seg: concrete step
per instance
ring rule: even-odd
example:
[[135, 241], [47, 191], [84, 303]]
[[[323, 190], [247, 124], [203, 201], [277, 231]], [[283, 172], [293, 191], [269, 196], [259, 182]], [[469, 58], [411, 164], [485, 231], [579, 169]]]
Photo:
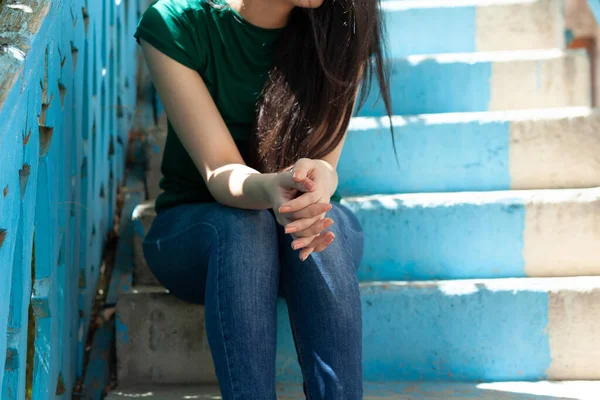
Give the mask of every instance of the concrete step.
[[[528, 277], [546, 277], [600, 275], [600, 254], [597, 250], [600, 243], [600, 188], [578, 189], [443, 193], [422, 193], [398, 195], [381, 195], [344, 198], [343, 203], [355, 213], [365, 231], [365, 249], [363, 261], [358, 273], [359, 281], [455, 279]], [[160, 285], [150, 271], [143, 256], [142, 241], [155, 216], [154, 209], [142, 204], [134, 213], [135, 233], [134, 239], [135, 261], [134, 285]]]
[[388, 120], [374, 117], [353, 118], [338, 168], [340, 193], [345, 196], [403, 193], [535, 189], [579, 188], [600, 186], [600, 111], [585, 107], [495, 112], [435, 114], [403, 117], [397, 115], [393, 120], [398, 158], [396, 162]]
[[[565, 22], [562, 0], [395, 0], [382, 2], [388, 36], [388, 44], [389, 54], [394, 57], [403, 57], [413, 54], [444, 53], [510, 50], [525, 50], [563, 48], [565, 44]], [[427, 35], [423, 35], [424, 26], [427, 30]]]
[[525, 277], [600, 275], [600, 188], [587, 189], [444, 193], [395, 195], [348, 198], [343, 201], [356, 214], [365, 231], [365, 254], [359, 274], [360, 281]]
[[[440, 381], [585, 380], [600, 379], [600, 347], [596, 342], [600, 336], [600, 277], [575, 277], [413, 282], [374, 282], [361, 284], [363, 311], [364, 380], [372, 382], [415, 381]], [[214, 382], [214, 372], [204, 330], [203, 307], [186, 304], [159, 288], [138, 289], [120, 297], [117, 308], [117, 350], [119, 383], [124, 387], [140, 383], [162, 383], [196, 384]], [[279, 306], [277, 369], [278, 381], [284, 383], [300, 383], [301, 379], [285, 304], [282, 299]]]
[[[551, 108], [591, 105], [591, 84], [589, 59], [584, 49], [574, 50], [555, 50], [446, 54], [407, 57], [392, 59], [390, 90], [392, 94], [393, 115], [408, 115], [453, 112], [467, 112]], [[383, 102], [375, 102], [379, 97], [379, 89], [374, 85], [365, 105], [359, 112], [359, 116], [385, 116]]]
[[[587, 381], [579, 382], [550, 382], [542, 381], [538, 382], [467, 383], [427, 383], [411, 382], [380, 384], [365, 384], [365, 400], [463, 400], [468, 399], [491, 400], [541, 400], [564, 399], [597, 400], [597, 393], [600, 393], [600, 382]], [[156, 400], [208, 399], [220, 399], [220, 390], [215, 385], [207, 386], [146, 386], [142, 385], [137, 387], [118, 389], [109, 394], [106, 400], [119, 400], [135, 398], [142, 398]], [[301, 386], [288, 384], [278, 386], [278, 400], [304, 400]]]

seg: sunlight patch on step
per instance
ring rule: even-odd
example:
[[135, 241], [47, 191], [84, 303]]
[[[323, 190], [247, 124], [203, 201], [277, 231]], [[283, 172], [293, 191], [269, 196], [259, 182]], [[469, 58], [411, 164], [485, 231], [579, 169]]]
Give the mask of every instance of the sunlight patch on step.
[[381, 2], [381, 7], [383, 11], [387, 12], [402, 11], [412, 9], [435, 8], [447, 8], [470, 7], [498, 6], [507, 5], [515, 5], [520, 4], [525, 5], [535, 3], [540, 0], [461, 0], [457, 1], [441, 0], [389, 0]]
[[600, 382], [553, 382], [543, 381], [541, 382], [512, 382], [484, 383], [477, 385], [478, 389], [527, 395], [547, 396], [558, 397], [565, 399], [592, 400], [598, 400]]
[[[566, 119], [567, 118], [584, 118], [600, 112], [589, 107], [566, 107], [562, 108], [557, 108], [522, 110], [500, 111], [472, 112], [425, 114], [409, 116], [392, 116], [392, 125], [397, 128], [413, 124], [432, 125], [454, 124], [478, 122], [478, 123], [501, 122], [510, 122], [544, 120], [545, 121]], [[388, 117], [354, 117], [351, 121], [349, 129], [352, 131], [366, 131], [378, 129], [390, 129], [390, 121]]]
[[417, 55], [411, 55], [405, 58], [410, 65], [417, 65], [424, 62], [435, 62], [440, 64], [457, 63], [461, 63], [472, 64], [482, 62], [516, 62], [549, 60], [563, 58], [570, 54], [572, 55], [577, 54], [577, 55], [586, 56], [586, 51], [555, 49], [549, 50], [529, 50], [507, 51], [482, 52], [464, 53], [453, 53]]

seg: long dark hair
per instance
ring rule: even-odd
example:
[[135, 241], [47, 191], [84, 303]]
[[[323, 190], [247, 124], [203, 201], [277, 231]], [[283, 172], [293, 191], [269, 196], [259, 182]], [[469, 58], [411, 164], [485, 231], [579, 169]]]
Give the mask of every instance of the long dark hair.
[[378, 80], [380, 91], [389, 117], [391, 118], [391, 102], [389, 90], [389, 69], [384, 62], [384, 30], [379, 0], [325, 0], [318, 9], [295, 8], [290, 17], [288, 25], [281, 33], [274, 58], [274, 64], [263, 90], [257, 110], [254, 164], [263, 172], [275, 172], [292, 165], [300, 158], [306, 157], [316, 159], [324, 157], [339, 145], [348, 127], [354, 108], [357, 94], [362, 81], [361, 93], [357, 104], [359, 110], [364, 104], [375, 76]]

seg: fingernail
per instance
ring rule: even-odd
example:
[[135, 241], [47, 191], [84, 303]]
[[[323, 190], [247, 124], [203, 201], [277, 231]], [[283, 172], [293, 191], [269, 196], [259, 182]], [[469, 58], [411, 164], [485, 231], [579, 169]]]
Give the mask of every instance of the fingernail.
[[298, 178], [298, 173], [296, 170], [293, 174], [293, 178], [296, 179]]
[[324, 206], [322, 210], [322, 212], [326, 212], [332, 209], [332, 205], [328, 204]]
[[292, 249], [295, 250], [296, 250], [302, 247], [302, 242], [293, 242], [292, 245]]
[[282, 213], [290, 212], [291, 211], [291, 207], [289, 206], [284, 206], [279, 208], [279, 212]]
[[328, 219], [325, 223], [325, 225], [324, 223], [325, 228], [331, 227], [329, 226], [333, 225], [334, 221], [330, 219]]
[[288, 234], [292, 233], [297, 232], [298, 228], [293, 226], [292, 227], [288, 227], [285, 229], [285, 233]]
[[310, 254], [310, 253], [304, 256], [301, 256], [301, 261], [306, 261], [306, 260]]

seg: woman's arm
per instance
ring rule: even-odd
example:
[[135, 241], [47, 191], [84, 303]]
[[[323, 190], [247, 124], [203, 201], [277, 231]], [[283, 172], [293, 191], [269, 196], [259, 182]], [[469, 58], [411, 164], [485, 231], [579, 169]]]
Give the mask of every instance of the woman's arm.
[[170, 121], [183, 145], [198, 169], [210, 192], [217, 202], [231, 207], [249, 209], [267, 209], [272, 207], [267, 187], [272, 183], [275, 174], [262, 174], [246, 165], [205, 84], [197, 72], [173, 60], [146, 42], [142, 41], [143, 53], [153, 81]]

